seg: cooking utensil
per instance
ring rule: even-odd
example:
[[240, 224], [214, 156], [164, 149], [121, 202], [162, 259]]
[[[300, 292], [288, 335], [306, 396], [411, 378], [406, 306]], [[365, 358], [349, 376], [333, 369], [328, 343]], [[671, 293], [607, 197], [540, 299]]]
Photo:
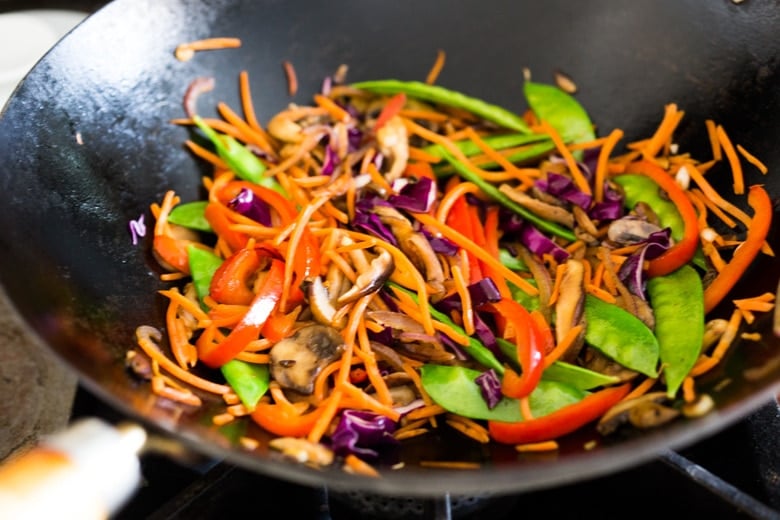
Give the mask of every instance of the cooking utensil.
[[[780, 385], [780, 350], [767, 322], [759, 323], [765, 342], [737, 347], [712, 387], [727, 378], [731, 382], [713, 394], [718, 406], [712, 414], [638, 435], [603, 439], [595, 450], [584, 450], [582, 434], [567, 439], [555, 455], [520, 455], [508, 446], [480, 446], [446, 430], [404, 444], [404, 469], [384, 472], [382, 479], [359, 478], [336, 469], [316, 470], [285, 460], [268, 450], [264, 433], [256, 432], [264, 442], [252, 454], [238, 446], [236, 427], [216, 429], [210, 419], [219, 403], [213, 400], [197, 411], [160, 400], [128, 374], [122, 361], [138, 324], [163, 325], [163, 302], [155, 291], [164, 287], [146, 241], [134, 247], [127, 226], [172, 187], [187, 201], [198, 197], [201, 177], [209, 168], [182, 148], [189, 131], [168, 122], [183, 115], [181, 97], [194, 77], [215, 76], [217, 89], [199, 99], [201, 112], [208, 115], [219, 100], [238, 108], [238, 72], [248, 69], [260, 118], [265, 120], [289, 102], [307, 102], [325, 77], [347, 63], [351, 81], [376, 78], [423, 79], [439, 48], [449, 56], [438, 83], [521, 112], [524, 66], [540, 81], [552, 81], [554, 71], [562, 70], [578, 84], [578, 97], [604, 134], [616, 126], [625, 129], [628, 141], [651, 134], [667, 102], [676, 102], [687, 114], [678, 136], [680, 147], [698, 157], [710, 157], [703, 120], [712, 118], [773, 169], [780, 162], [778, 69], [777, 10], [761, 3], [667, 1], [644, 4], [602, 0], [580, 5], [561, 0], [535, 5], [510, 1], [416, 2], [409, 0], [382, 3], [359, 0], [319, 3], [237, 0], [193, 1], [117, 0], [86, 20], [43, 59], [19, 86], [0, 118], [0, 178], [3, 200], [0, 209], [0, 281], [34, 334], [79, 373], [85, 386], [133, 419], [173, 437], [188, 447], [283, 479], [402, 495], [523, 491], [593, 476], [647, 460], [662, 450], [688, 444], [731, 423], [768, 401]], [[236, 36], [243, 41], [240, 49], [202, 52], [186, 63], [175, 60], [173, 50], [180, 43], [213, 36]], [[775, 261], [762, 257], [736, 292], [774, 291], [780, 271]], [[418, 460], [470, 460], [484, 463], [478, 471], [434, 470], [417, 467]], [[281, 61], [290, 60], [297, 69], [300, 94], [289, 97]], [[780, 181], [749, 170], [747, 183], [764, 182], [773, 197], [780, 195]], [[744, 378], [745, 367], [772, 366], [761, 379]], [[727, 186], [731, 180], [726, 175], [711, 182]]]

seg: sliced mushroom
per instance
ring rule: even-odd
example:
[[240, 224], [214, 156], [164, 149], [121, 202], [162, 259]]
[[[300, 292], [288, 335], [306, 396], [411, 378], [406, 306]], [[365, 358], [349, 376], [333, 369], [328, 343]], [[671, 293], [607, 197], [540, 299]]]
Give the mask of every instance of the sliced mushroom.
[[308, 395], [312, 393], [315, 379], [320, 370], [340, 356], [343, 346], [343, 340], [338, 331], [331, 327], [319, 324], [312, 324], [299, 329], [294, 335], [278, 342], [270, 349], [271, 367], [271, 375], [281, 386]]
[[382, 223], [390, 227], [391, 231], [398, 241], [400, 249], [409, 257], [414, 265], [424, 273], [427, 283], [433, 290], [431, 298], [435, 301], [446, 293], [444, 285], [444, 273], [438, 258], [426, 237], [414, 229], [408, 219], [392, 206], [376, 206], [373, 211], [379, 218]]
[[710, 347], [718, 342], [725, 332], [728, 326], [728, 321], [721, 318], [713, 319], [706, 322], [703, 338], [701, 352], [707, 352], [710, 348]]
[[343, 328], [345, 324], [345, 320], [343, 315], [338, 313], [336, 308], [333, 304], [328, 288], [327, 289], [321, 279], [318, 275], [308, 285], [306, 292], [309, 305], [313, 319], [319, 323], [339, 329]]
[[575, 219], [573, 214], [562, 207], [544, 202], [529, 195], [524, 192], [512, 187], [507, 184], [502, 184], [498, 189], [515, 202], [537, 215], [548, 220], [559, 223], [570, 228], [574, 228]]
[[391, 183], [401, 176], [406, 167], [409, 155], [409, 148], [407, 130], [402, 120], [399, 116], [395, 116], [390, 119], [377, 131], [376, 136], [377, 142], [379, 146], [379, 150], [383, 155], [391, 160], [390, 169], [384, 175], [387, 181]]
[[647, 239], [650, 234], [660, 231], [660, 227], [644, 220], [633, 216], [627, 216], [616, 220], [611, 223], [608, 228], [608, 239], [619, 244], [633, 244], [641, 242]]
[[367, 271], [361, 273], [357, 278], [354, 285], [347, 291], [340, 296], [337, 301], [340, 304], [345, 304], [367, 295], [375, 292], [383, 286], [392, 273], [395, 267], [393, 259], [389, 252], [381, 248], [379, 255], [370, 262]]
[[386, 363], [391, 368], [398, 371], [403, 371], [404, 369], [403, 361], [398, 353], [392, 348], [379, 342], [371, 341], [370, 343], [371, 349], [378, 357], [382, 361]]
[[[583, 317], [585, 293], [584, 288], [584, 267], [581, 261], [570, 258], [567, 262], [567, 267], [560, 285], [559, 297], [555, 305], [555, 323], [556, 341], [561, 342], [571, 329], [582, 322]], [[571, 361], [576, 358], [584, 342], [584, 329], [580, 336], [562, 356], [566, 361]]]
[[626, 401], [622, 401], [610, 409], [600, 420], [597, 425], [598, 432], [608, 435], [627, 422], [631, 423], [635, 428], [646, 429], [665, 424], [678, 416], [680, 412], [673, 408], [663, 405], [668, 398], [665, 392], [654, 392]]
[[406, 314], [398, 312], [379, 310], [367, 312], [367, 317], [384, 327], [399, 331], [418, 333], [424, 332], [424, 326]]

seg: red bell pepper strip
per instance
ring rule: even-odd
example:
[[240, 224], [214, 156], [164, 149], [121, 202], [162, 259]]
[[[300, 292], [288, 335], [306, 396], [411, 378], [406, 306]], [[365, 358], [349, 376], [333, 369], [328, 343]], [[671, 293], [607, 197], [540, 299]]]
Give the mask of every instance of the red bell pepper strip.
[[406, 102], [406, 94], [402, 92], [395, 95], [385, 104], [376, 121], [374, 128], [375, 132], [385, 125], [388, 121], [397, 115], [403, 107]]
[[258, 338], [263, 327], [269, 317], [276, 307], [283, 291], [284, 263], [278, 260], [273, 259], [262, 283], [243, 318], [232, 330], [225, 340], [217, 344], [204, 344], [204, 348], [199, 351], [199, 358], [207, 365], [213, 368], [219, 367], [239, 354], [249, 342]]
[[534, 320], [525, 308], [514, 300], [504, 298], [497, 302], [490, 304], [497, 313], [505, 317], [514, 329], [517, 352], [517, 359], [522, 369], [521, 376], [507, 367], [502, 380], [502, 393], [508, 397], [519, 398], [527, 396], [535, 389], [539, 382], [544, 368], [544, 340]]
[[732, 258], [728, 263], [709, 285], [704, 289], [704, 299], [705, 313], [710, 312], [726, 295], [736, 283], [751, 263], [763, 246], [771, 225], [773, 214], [772, 200], [762, 186], [756, 185], [750, 187], [748, 194], [748, 203], [755, 212], [747, 231], [745, 242], [737, 248]]
[[273, 404], [261, 402], [257, 404], [254, 410], [251, 414], [252, 419], [264, 429], [273, 434], [283, 437], [305, 437], [312, 429], [322, 413], [325, 407], [317, 408], [310, 412], [305, 414], [298, 414], [293, 407], [288, 404]]
[[628, 165], [626, 173], [641, 174], [647, 176], [666, 192], [670, 200], [676, 205], [684, 224], [683, 238], [655, 259], [649, 261], [647, 273], [650, 277], [661, 276], [672, 272], [689, 262], [695, 254], [698, 244], [699, 234], [696, 210], [683, 190], [669, 174], [660, 167], [649, 161], [639, 161]]
[[232, 251], [236, 251], [245, 247], [248, 241], [248, 235], [229, 229], [232, 223], [227, 214], [228, 210], [221, 205], [210, 201], [205, 208], [204, 215], [207, 220], [216, 234], [224, 239]]
[[[472, 216], [469, 210], [469, 205], [464, 197], [459, 197], [453, 204], [446, 218], [446, 223], [449, 227], [457, 230], [470, 240], [476, 242], [473, 230]], [[479, 260], [471, 253], [467, 251], [466, 255], [468, 259], [469, 277], [469, 284], [481, 280], [483, 276]]]
[[599, 418], [628, 394], [631, 388], [631, 384], [625, 384], [620, 386], [607, 388], [589, 395], [577, 403], [562, 408], [550, 414], [537, 418], [514, 423], [492, 421], [488, 423], [491, 438], [497, 442], [505, 444], [519, 444], [540, 442], [557, 438], [572, 432]]
[[274, 312], [272, 312], [268, 319], [261, 329], [261, 335], [270, 341], [275, 343], [292, 335], [293, 329], [297, 319], [298, 313], [294, 312], [286, 313], [277, 308]]
[[255, 248], [249, 249], [244, 248], [236, 252], [222, 263], [215, 272], [209, 288], [209, 295], [219, 303], [235, 305], [249, 305], [255, 297], [251, 283], [252, 277], [261, 266], [261, 256]]
[[167, 235], [155, 235], [153, 239], [153, 248], [158, 257], [165, 261], [169, 265], [174, 268], [183, 273], [190, 274], [189, 255], [187, 249], [189, 245], [199, 245], [194, 241], [175, 239]]

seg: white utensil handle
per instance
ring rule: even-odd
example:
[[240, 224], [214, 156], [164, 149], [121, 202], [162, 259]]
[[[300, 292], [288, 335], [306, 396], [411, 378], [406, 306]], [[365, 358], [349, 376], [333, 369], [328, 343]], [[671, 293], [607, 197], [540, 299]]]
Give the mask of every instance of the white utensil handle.
[[141, 477], [138, 454], [146, 440], [146, 432], [137, 425], [114, 427], [98, 419], [84, 419], [75, 423], [65, 431], [46, 438], [36, 447], [0, 467], [0, 515], [6, 518], [22, 519], [67, 518], [89, 519], [106, 518], [121, 507], [138, 486]]

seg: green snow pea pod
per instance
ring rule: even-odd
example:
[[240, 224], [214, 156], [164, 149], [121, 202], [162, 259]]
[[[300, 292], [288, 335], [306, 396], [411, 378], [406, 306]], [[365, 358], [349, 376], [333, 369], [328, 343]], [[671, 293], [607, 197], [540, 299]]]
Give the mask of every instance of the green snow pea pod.
[[506, 267], [512, 270], [517, 271], [528, 271], [527, 266], [524, 261], [517, 256], [513, 255], [510, 251], [505, 248], [499, 248], [499, 259], [502, 264]]
[[465, 165], [454, 157], [447, 150], [442, 150], [442, 155], [445, 160], [454, 167], [456, 171], [462, 178], [475, 184], [487, 195], [505, 207], [513, 211], [536, 226], [540, 231], [544, 231], [574, 242], [577, 238], [571, 230], [554, 222], [543, 219], [525, 208], [511, 199], [492, 184], [486, 181], [473, 172]]
[[586, 295], [584, 310], [584, 318], [586, 323], [585, 334], [585, 342], [609, 358], [625, 367], [653, 378], [657, 376], [657, 368], [659, 357], [659, 342], [647, 326], [632, 314], [616, 305], [608, 303], [591, 295]]
[[530, 128], [520, 116], [504, 108], [465, 94], [438, 86], [415, 81], [403, 81], [392, 79], [387, 79], [353, 83], [352, 87], [378, 94], [389, 95], [403, 93], [412, 98], [449, 106], [466, 110], [484, 119], [503, 127], [524, 133], [530, 133]]
[[565, 142], [572, 143], [589, 141], [595, 139], [595, 134], [592, 123], [586, 111], [575, 98], [555, 86], [526, 81], [524, 85], [524, 93], [529, 106], [539, 119], [548, 122], [560, 135]]
[[[546, 156], [555, 149], [554, 144], [550, 141], [543, 141], [523, 147], [505, 156], [508, 162], [515, 164], [520, 164], [538, 160]], [[433, 166], [434, 172], [438, 177], [446, 177], [457, 172], [454, 167], [448, 163], [440, 163]], [[479, 168], [488, 169], [495, 168], [499, 166], [495, 161], [490, 160], [482, 161], [474, 161]], [[439, 150], [437, 155], [441, 156], [441, 150]]]
[[668, 275], [651, 278], [647, 283], [647, 292], [655, 317], [655, 335], [658, 340], [663, 371], [669, 397], [673, 397], [699, 357], [703, 340], [705, 318], [702, 282], [696, 270], [690, 266], [684, 266]]
[[[536, 143], [543, 142], [552, 143], [547, 135], [542, 134], [512, 133], [507, 134], [488, 136], [481, 138], [485, 143], [495, 150], [499, 150]], [[454, 143], [462, 153], [468, 157], [474, 156], [482, 153], [482, 151], [474, 141], [466, 139], [458, 141]], [[434, 156], [442, 157], [441, 151], [445, 148], [438, 144], [433, 144], [423, 148], [424, 151]]]
[[222, 158], [238, 177], [273, 190], [287, 197], [287, 193], [279, 183], [274, 178], [265, 175], [266, 165], [250, 150], [241, 144], [231, 136], [220, 134], [207, 125], [197, 114], [193, 120], [197, 127], [207, 136], [214, 146], [220, 158]]
[[[561, 361], [556, 361], [544, 370], [542, 377], [542, 381], [554, 381], [566, 384], [582, 390], [588, 390], [602, 386], [610, 385], [619, 382], [619, 378], [602, 374], [591, 370]], [[519, 368], [516, 357], [516, 348], [515, 344], [502, 338], [497, 338], [498, 347], [504, 355], [511, 360], [515, 368]]]
[[187, 249], [190, 270], [196, 293], [203, 307], [203, 298], [208, 295], [210, 286], [214, 273], [223, 261], [220, 257], [209, 251], [195, 246], [189, 245]]
[[[489, 409], [475, 380], [482, 372], [463, 367], [426, 364], [421, 367], [421, 380], [424, 388], [432, 400], [450, 412], [474, 419], [496, 420], [506, 422], [517, 422], [522, 421], [518, 399], [502, 398], [493, 409]], [[529, 396], [529, 403], [534, 417], [541, 417], [583, 399], [589, 393], [564, 383], [549, 381], [540, 381], [539, 384]]]
[[268, 366], [249, 363], [234, 359], [221, 366], [220, 369], [225, 379], [245, 406], [252, 411], [257, 403], [267, 390], [270, 382], [270, 376]]
[[199, 231], [209, 232], [213, 231], [211, 225], [205, 218], [204, 214], [208, 201], [193, 201], [175, 206], [168, 216], [168, 222]]
[[[459, 333], [468, 337], [469, 345], [463, 349], [468, 354], [473, 357], [476, 361], [489, 368], [494, 369], [500, 376], [505, 372], [504, 368], [500, 361], [496, 358], [492, 351], [485, 346], [476, 338], [466, 335], [465, 331], [445, 314], [432, 307], [429, 307], [430, 314], [434, 319], [447, 325]], [[407, 294], [416, 304], [419, 300], [417, 294], [393, 282], [388, 282], [388, 285]]]

